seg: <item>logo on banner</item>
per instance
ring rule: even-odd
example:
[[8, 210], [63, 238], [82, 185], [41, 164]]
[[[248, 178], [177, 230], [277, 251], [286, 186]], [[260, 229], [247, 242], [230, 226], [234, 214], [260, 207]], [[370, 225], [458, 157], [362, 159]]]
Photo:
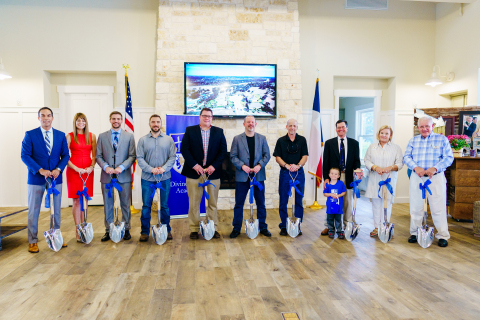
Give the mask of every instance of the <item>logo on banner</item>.
[[181, 134], [172, 134], [170, 135], [174, 141], [175, 144], [177, 149], [176, 158], [173, 168], [174, 170], [180, 174], [181, 174], [184, 164], [185, 161], [180, 151], [181, 146], [181, 142], [184, 134], [183, 133]]

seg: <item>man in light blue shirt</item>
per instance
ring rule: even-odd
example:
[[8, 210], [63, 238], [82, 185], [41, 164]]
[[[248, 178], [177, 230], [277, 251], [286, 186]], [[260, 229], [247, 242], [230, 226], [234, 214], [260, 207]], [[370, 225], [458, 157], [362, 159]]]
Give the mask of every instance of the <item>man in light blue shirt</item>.
[[416, 234], [417, 228], [422, 226], [424, 213], [423, 206], [424, 200], [419, 185], [430, 179], [431, 183], [428, 187], [431, 191], [431, 195], [428, 191], [425, 193], [429, 203], [433, 222], [437, 230], [436, 238], [439, 239], [438, 244], [441, 247], [447, 247], [450, 236], [448, 230], [448, 226], [446, 212], [446, 180], [444, 172], [453, 162], [453, 153], [448, 139], [443, 135], [437, 134], [433, 132], [433, 119], [429, 117], [423, 117], [418, 120], [418, 129], [421, 134], [411, 139], [408, 144], [403, 158], [404, 162], [412, 172], [410, 179], [410, 210], [411, 218], [409, 243], [413, 243], [417, 242]]

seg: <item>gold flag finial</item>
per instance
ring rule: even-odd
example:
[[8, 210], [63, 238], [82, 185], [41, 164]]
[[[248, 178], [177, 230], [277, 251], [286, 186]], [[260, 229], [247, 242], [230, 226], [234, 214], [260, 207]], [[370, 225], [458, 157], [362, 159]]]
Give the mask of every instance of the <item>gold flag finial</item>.
[[127, 69], [131, 69], [130, 68], [129, 64], [123, 64], [122, 67], [122, 69], [125, 69], [125, 75], [127, 75]]

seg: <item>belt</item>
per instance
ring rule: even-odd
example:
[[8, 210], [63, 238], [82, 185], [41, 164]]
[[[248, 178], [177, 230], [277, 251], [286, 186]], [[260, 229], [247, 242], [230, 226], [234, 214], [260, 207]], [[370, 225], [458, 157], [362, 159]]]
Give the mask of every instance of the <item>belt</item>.
[[341, 173], [345, 173], [345, 169], [344, 171], [341, 171]]
[[[430, 177], [426, 174], [424, 174], [424, 177]], [[440, 172], [437, 172], [432, 175], [436, 175]]]

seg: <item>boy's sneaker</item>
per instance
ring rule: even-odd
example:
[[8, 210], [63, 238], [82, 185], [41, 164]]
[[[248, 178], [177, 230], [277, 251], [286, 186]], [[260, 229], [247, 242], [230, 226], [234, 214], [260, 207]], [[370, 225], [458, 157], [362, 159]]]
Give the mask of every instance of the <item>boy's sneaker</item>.
[[328, 234], [329, 238], [332, 238], [332, 240], [335, 236], [335, 232], [333, 231], [329, 231]]
[[344, 232], [338, 232], [338, 238], [341, 239], [345, 239], [345, 237]]

